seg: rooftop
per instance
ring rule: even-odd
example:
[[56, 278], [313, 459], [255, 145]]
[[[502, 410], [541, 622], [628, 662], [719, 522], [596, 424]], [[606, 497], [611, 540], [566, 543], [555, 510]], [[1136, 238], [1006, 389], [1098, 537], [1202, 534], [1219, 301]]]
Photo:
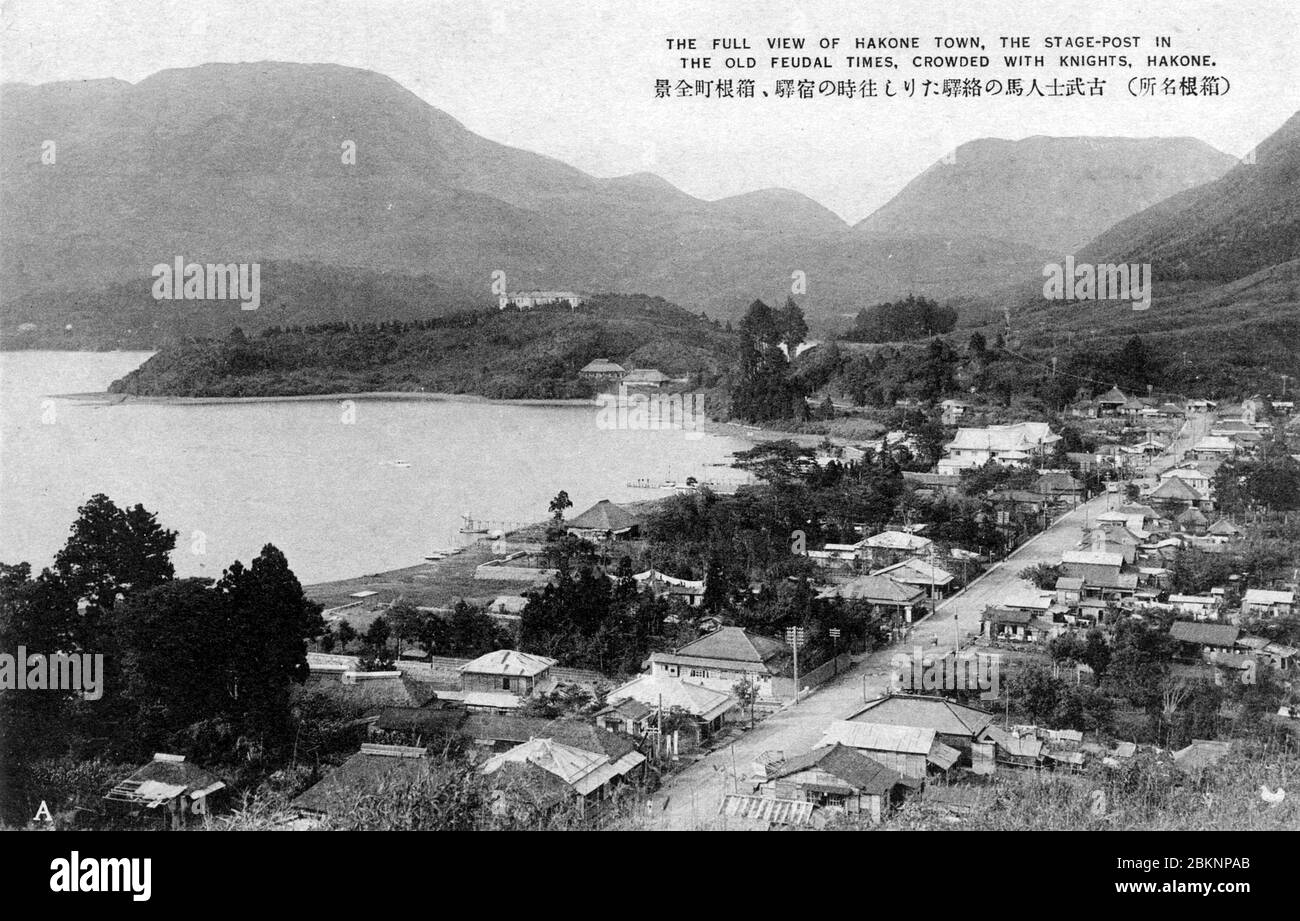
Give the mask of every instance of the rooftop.
[[667, 711], [676, 708], [681, 709], [706, 722], [711, 721], [739, 705], [737, 699], [726, 693], [687, 682], [680, 678], [656, 673], [637, 676], [609, 693], [606, 701], [613, 703], [626, 699], [632, 699], [657, 709], [661, 704]]
[[531, 677], [541, 674], [558, 663], [555, 659], [521, 652], [514, 650], [497, 650], [474, 659], [460, 666], [459, 670], [463, 673], [485, 674], [515, 677]]
[[606, 499], [602, 499], [593, 506], [566, 523], [566, 527], [572, 529], [618, 532], [627, 530], [639, 524], [639, 519], [631, 513]]
[[1294, 604], [1295, 596], [1293, 592], [1287, 591], [1277, 591], [1261, 589], [1248, 589], [1244, 595], [1244, 601], [1248, 604], [1275, 605], [1284, 605], [1289, 606]]
[[841, 584], [829, 587], [819, 594], [819, 598], [840, 598], [880, 604], [899, 605], [913, 604], [924, 598], [924, 591], [920, 588], [902, 583], [884, 575], [863, 575]]
[[925, 549], [933, 543], [930, 539], [906, 532], [889, 530], [866, 538], [860, 545], [875, 549], [887, 549], [911, 551], [917, 551]]
[[624, 368], [606, 358], [596, 358], [580, 369], [580, 373], [617, 373], [621, 374], [625, 372]]
[[758, 665], [764, 664], [789, 653], [789, 647], [781, 641], [750, 633], [741, 627], [724, 626], [676, 650], [674, 655], [679, 657], [711, 659]]
[[184, 794], [213, 792], [224, 787], [224, 783], [215, 775], [186, 760], [184, 756], [161, 753], [155, 753], [154, 759], [117, 783], [105, 796], [106, 800], [154, 807], [170, 801]]
[[918, 781], [906, 778], [853, 749], [837, 743], [819, 748], [805, 754], [788, 759], [769, 770], [769, 779], [779, 779], [814, 768], [841, 780], [861, 792], [873, 795], [888, 795], [896, 786], [919, 787]]
[[1170, 636], [1177, 641], [1209, 646], [1233, 647], [1240, 632], [1238, 627], [1232, 625], [1187, 621], [1176, 621], [1171, 625]]
[[1200, 493], [1180, 477], [1174, 476], [1162, 480], [1159, 486], [1150, 493], [1151, 499], [1195, 502], [1203, 499]]
[[306, 811], [323, 813], [338, 809], [350, 809], [357, 798], [374, 790], [386, 782], [409, 782], [423, 776], [433, 776], [435, 770], [424, 748], [369, 744], [363, 744], [360, 751], [329, 773], [326, 777], [293, 800], [291, 806]]
[[654, 383], [660, 384], [671, 380], [669, 376], [657, 369], [635, 369], [627, 372], [623, 379], [623, 384]]
[[1071, 564], [1113, 567], [1117, 569], [1122, 567], [1124, 560], [1122, 555], [1117, 553], [1077, 550], [1063, 552], [1062, 559], [1063, 564]]
[[935, 729], [843, 720], [839, 720], [831, 724], [822, 738], [820, 746], [845, 745], [852, 748], [878, 751], [928, 755], [935, 741]]
[[993, 721], [993, 716], [980, 710], [954, 703], [943, 698], [914, 695], [890, 695], [869, 703], [862, 709], [850, 717], [850, 721], [927, 728], [949, 735], [976, 735]]

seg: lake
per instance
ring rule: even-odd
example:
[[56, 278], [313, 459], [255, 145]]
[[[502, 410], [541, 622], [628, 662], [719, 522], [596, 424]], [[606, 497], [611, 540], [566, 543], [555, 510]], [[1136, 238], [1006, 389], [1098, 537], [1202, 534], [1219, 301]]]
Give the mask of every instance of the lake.
[[629, 482], [698, 479], [740, 481], [741, 472], [717, 466], [748, 445], [738, 438], [673, 430], [621, 430], [599, 425], [596, 405], [521, 405], [445, 400], [374, 399], [264, 402], [114, 402], [60, 398], [55, 395], [99, 392], [149, 357], [149, 353], [0, 352], [0, 562], [46, 566], [65, 541], [79, 505], [100, 491], [122, 506], [141, 503], [179, 536], [173, 559], [179, 576], [217, 576], [234, 558], [248, 562], [268, 541], [283, 550], [303, 584], [373, 573], [418, 563], [430, 552], [466, 542], [458, 532], [464, 513], [497, 528], [546, 518], [549, 500], [567, 489], [577, 514], [600, 499], [632, 501], [667, 495], [664, 491], [630, 487]]

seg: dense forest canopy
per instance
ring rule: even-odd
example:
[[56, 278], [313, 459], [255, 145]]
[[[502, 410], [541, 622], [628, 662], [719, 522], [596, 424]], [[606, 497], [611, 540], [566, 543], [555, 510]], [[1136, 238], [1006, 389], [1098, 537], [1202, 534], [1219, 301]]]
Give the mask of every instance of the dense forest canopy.
[[699, 385], [712, 383], [725, 367], [730, 338], [718, 323], [657, 298], [611, 295], [594, 298], [576, 310], [567, 307], [466, 311], [417, 321], [360, 323], [342, 322], [290, 328], [274, 327], [253, 338], [237, 329], [223, 339], [195, 339], [163, 350], [110, 388], [111, 392], [142, 395], [238, 397], [371, 392], [473, 393], [497, 399], [591, 397], [594, 388], [577, 376], [582, 367], [598, 357], [656, 369]]
[[884, 342], [914, 340], [950, 332], [957, 323], [957, 311], [952, 307], [940, 305], [935, 301], [909, 294], [905, 299], [894, 302], [887, 302], [866, 308], [859, 312], [852, 327], [843, 337], [848, 340], [862, 342]]

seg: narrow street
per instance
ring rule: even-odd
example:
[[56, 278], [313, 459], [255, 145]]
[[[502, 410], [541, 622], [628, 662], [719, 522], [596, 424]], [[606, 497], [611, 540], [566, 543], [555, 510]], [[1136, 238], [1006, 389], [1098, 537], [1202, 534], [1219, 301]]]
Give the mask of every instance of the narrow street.
[[[1100, 513], [1123, 502], [1123, 493], [1104, 493], [1076, 507], [972, 582], [965, 590], [941, 602], [933, 615], [915, 625], [906, 641], [877, 650], [798, 702], [766, 718], [754, 729], [740, 734], [733, 743], [717, 750], [671, 778], [652, 799], [653, 814], [645, 818], [643, 828], [661, 830], [723, 829], [726, 823], [717, 813], [724, 795], [735, 790], [749, 792], [745, 782], [750, 775], [752, 763], [765, 752], [802, 753], [815, 746], [831, 723], [851, 716], [868, 699], [881, 696], [889, 690], [891, 657], [919, 645], [925, 650], [952, 649], [960, 633], [963, 644], [969, 635], [978, 631], [984, 609], [1020, 587], [1019, 572], [1038, 563], [1058, 564], [1063, 553], [1079, 544], [1085, 525]], [[1152, 464], [1152, 470], [1170, 466], [1209, 426], [1210, 418], [1194, 418], [1184, 425], [1169, 450]]]

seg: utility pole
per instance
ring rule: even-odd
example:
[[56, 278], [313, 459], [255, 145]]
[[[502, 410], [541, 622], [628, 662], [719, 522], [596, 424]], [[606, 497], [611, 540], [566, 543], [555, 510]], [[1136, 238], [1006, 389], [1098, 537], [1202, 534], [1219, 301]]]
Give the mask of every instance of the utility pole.
[[793, 648], [794, 701], [794, 706], [798, 704], [800, 690], [799, 681], [799, 668], [798, 651], [805, 639], [806, 633], [802, 627], [791, 627], [786, 630], [787, 643]]
[[662, 765], [663, 745], [663, 740], [662, 717], [663, 713], [662, 704], [662, 694], [658, 694], [657, 724], [656, 751], [657, 759]]

